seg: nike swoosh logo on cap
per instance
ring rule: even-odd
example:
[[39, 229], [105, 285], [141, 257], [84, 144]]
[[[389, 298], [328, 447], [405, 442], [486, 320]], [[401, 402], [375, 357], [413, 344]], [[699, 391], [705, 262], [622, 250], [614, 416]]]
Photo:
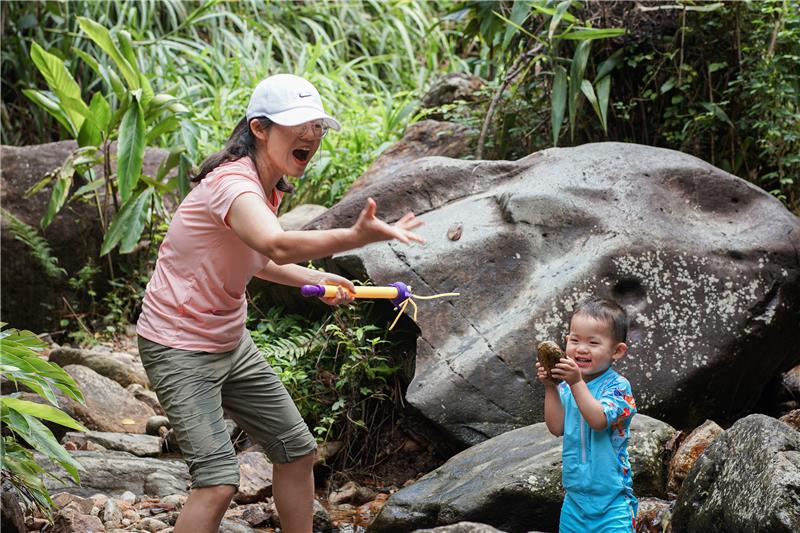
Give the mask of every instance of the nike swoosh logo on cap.
[[310, 97], [313, 95], [309, 93], [307, 94], [299, 93], [298, 96], [301, 98]]

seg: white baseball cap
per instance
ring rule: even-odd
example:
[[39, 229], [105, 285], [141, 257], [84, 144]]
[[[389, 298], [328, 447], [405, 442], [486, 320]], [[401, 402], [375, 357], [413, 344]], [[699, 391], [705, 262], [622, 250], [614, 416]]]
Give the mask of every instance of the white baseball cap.
[[339, 122], [325, 112], [322, 103], [319, 93], [311, 83], [299, 76], [288, 74], [277, 74], [266, 78], [259, 83], [254, 90], [247, 108], [246, 117], [248, 121], [257, 117], [265, 117], [280, 125], [287, 126], [293, 126], [314, 120], [323, 120], [326, 126], [337, 131], [341, 129]]

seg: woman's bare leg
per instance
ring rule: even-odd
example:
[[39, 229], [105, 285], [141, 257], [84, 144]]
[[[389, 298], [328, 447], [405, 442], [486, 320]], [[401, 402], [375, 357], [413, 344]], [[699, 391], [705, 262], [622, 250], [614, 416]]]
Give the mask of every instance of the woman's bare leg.
[[[312, 523], [314, 492], [313, 465], [315, 455], [313, 452], [290, 463], [273, 465], [273, 494], [283, 533], [312, 533]], [[179, 533], [176, 528], [175, 533]]]
[[192, 490], [175, 524], [174, 533], [218, 533], [220, 523], [237, 489], [231, 485], [215, 485]]

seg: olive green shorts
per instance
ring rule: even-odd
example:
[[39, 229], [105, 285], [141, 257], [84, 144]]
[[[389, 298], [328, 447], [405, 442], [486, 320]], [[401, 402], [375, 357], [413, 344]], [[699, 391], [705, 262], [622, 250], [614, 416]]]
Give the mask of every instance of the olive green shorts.
[[223, 409], [252, 440], [260, 444], [272, 463], [289, 463], [314, 451], [316, 443], [289, 394], [272, 368], [268, 365], [247, 332], [234, 350], [222, 353], [211, 353], [170, 348], [138, 336], [140, 356], [152, 386], [170, 421], [192, 477], [192, 488], [220, 485], [239, 485], [239, 466], [231, 440], [223, 418]]

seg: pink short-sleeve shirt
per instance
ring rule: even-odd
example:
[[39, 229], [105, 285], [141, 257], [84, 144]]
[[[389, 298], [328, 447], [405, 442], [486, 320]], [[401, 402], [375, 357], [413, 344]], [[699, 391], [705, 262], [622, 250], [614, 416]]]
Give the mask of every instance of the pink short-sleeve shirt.
[[218, 353], [235, 349], [245, 330], [247, 307], [245, 287], [255, 274], [267, 266], [270, 260], [243, 243], [227, 224], [226, 218], [231, 205], [238, 196], [248, 193], [257, 194], [273, 213], [277, 212], [283, 194], [275, 189], [267, 199], [252, 159], [246, 157], [220, 165], [196, 186], [181, 203], [161, 244], [153, 276], [147, 286], [142, 311], [137, 324], [137, 333], [147, 339], [172, 348]]

